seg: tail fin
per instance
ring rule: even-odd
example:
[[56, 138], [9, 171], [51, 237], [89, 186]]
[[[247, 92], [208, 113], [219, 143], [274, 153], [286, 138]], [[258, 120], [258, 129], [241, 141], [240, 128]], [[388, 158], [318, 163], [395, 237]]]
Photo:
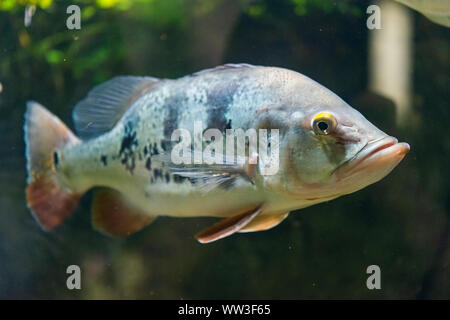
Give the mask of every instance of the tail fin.
[[25, 116], [25, 124], [24, 128], [25, 132], [26, 151], [28, 178], [26, 192], [27, 203], [37, 221], [46, 230], [50, 230], [60, 225], [70, 214], [76, 206], [81, 195], [74, 193], [62, 185], [57, 173], [56, 168], [58, 161], [58, 153], [55, 151], [67, 145], [80, 143], [80, 141], [59, 119], [38, 103], [31, 101], [27, 103], [27, 110]]

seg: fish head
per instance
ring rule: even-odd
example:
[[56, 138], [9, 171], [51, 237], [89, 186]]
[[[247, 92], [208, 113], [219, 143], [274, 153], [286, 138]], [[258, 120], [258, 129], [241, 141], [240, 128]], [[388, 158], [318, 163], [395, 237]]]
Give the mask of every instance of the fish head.
[[346, 194], [354, 192], [380, 180], [388, 174], [404, 157], [410, 148], [407, 143], [401, 142], [379, 129], [369, 121], [359, 112], [353, 108], [332, 92], [309, 78], [303, 76], [288, 89], [291, 93], [288, 100], [284, 102], [283, 107], [275, 108], [266, 113], [265, 125], [272, 123], [271, 127], [278, 127], [280, 136], [279, 151], [280, 169], [275, 177], [266, 177], [267, 185], [271, 185], [301, 199], [315, 199], [325, 201]]

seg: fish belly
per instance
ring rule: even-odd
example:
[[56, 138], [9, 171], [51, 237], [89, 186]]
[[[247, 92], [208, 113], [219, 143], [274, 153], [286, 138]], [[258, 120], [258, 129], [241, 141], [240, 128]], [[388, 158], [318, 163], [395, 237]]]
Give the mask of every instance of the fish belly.
[[116, 187], [124, 194], [129, 201], [151, 215], [179, 217], [213, 216], [220, 217], [232, 216], [236, 212], [248, 207], [254, 206], [264, 201], [264, 195], [251, 188], [239, 188], [228, 190], [217, 190], [205, 193], [204, 191], [188, 183], [184, 184], [166, 183], [154, 184], [139, 185], [135, 183], [129, 184], [121, 184]]

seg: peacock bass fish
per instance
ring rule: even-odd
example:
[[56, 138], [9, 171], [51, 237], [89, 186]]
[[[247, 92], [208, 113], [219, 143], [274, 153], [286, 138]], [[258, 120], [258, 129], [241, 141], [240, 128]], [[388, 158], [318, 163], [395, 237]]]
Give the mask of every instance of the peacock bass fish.
[[[187, 217], [208, 216], [221, 217], [220, 221], [195, 236], [202, 243], [211, 242], [238, 232], [250, 232], [270, 229], [285, 219], [289, 212], [352, 193], [382, 179], [404, 158], [410, 147], [381, 131], [331, 91], [302, 74], [282, 68], [257, 66], [245, 64], [228, 64], [176, 79], [159, 79], [151, 77], [118, 76], [96, 87], [74, 107], [73, 116], [77, 136], [55, 116], [36, 102], [28, 101], [25, 117], [25, 135], [28, 178], [26, 192], [27, 203], [35, 218], [44, 230], [52, 230], [61, 224], [75, 208], [81, 196], [89, 189], [96, 187], [92, 208], [92, 225], [101, 232], [114, 236], [130, 235], [148, 225], [158, 216]], [[242, 161], [224, 164], [197, 162], [174, 165], [170, 155], [180, 139], [174, 139], [173, 134], [179, 127], [193, 134], [196, 120], [221, 133], [236, 129], [277, 129], [278, 140], [272, 148], [277, 150], [277, 167], [271, 174], [263, 174], [264, 160], [258, 152], [248, 153]], [[192, 157], [197, 155], [186, 152], [185, 156]]]

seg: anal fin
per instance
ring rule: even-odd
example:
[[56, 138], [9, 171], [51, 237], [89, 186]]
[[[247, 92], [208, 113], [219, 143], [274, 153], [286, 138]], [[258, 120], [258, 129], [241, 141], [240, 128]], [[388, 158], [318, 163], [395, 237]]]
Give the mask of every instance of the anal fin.
[[130, 206], [119, 192], [108, 188], [103, 188], [96, 191], [92, 207], [92, 223], [95, 228], [101, 232], [112, 236], [121, 237], [130, 235], [140, 230], [152, 222], [156, 217]]
[[261, 213], [262, 209], [262, 205], [257, 206], [257, 207], [224, 219], [215, 224], [203, 231], [199, 233], [195, 236], [198, 241], [202, 243], [207, 243], [215, 241], [231, 235], [239, 231], [248, 224], [256, 217]]
[[282, 222], [289, 215], [289, 211], [288, 213], [274, 214], [260, 215], [254, 219], [244, 227], [238, 231], [241, 233], [250, 232], [262, 231], [270, 229], [276, 226]]

